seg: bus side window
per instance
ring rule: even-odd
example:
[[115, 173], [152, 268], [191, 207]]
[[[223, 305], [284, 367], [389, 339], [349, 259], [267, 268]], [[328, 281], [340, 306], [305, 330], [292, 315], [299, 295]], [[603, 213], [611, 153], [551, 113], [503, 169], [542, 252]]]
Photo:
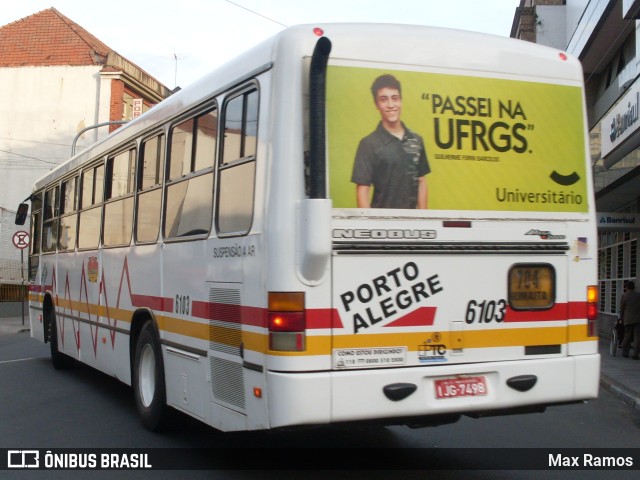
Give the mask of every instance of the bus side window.
[[63, 182], [61, 190], [61, 215], [59, 225], [58, 248], [62, 251], [69, 251], [75, 249], [76, 241], [77, 213], [76, 214], [77, 200], [77, 176]]
[[233, 98], [225, 104], [224, 113], [224, 137], [221, 161], [218, 166], [219, 184], [219, 189], [217, 209], [217, 229], [220, 234], [233, 235], [242, 235], [249, 232], [253, 219], [253, 213], [258, 117], [258, 102], [259, 98], [257, 89], [250, 89]]
[[97, 248], [99, 244], [100, 231], [101, 225], [101, 207], [103, 199], [104, 177], [104, 164], [90, 167], [82, 173], [81, 190], [80, 200], [81, 198], [78, 232], [78, 249]]
[[40, 192], [32, 196], [31, 201], [31, 240], [30, 247], [32, 255], [38, 255], [40, 252], [40, 243], [42, 228], [41, 222], [42, 218], [42, 193]]
[[129, 245], [132, 237], [134, 197], [134, 181], [136, 149], [132, 148], [107, 159], [107, 169], [105, 187], [105, 198], [103, 232], [103, 246], [116, 246]]
[[161, 187], [163, 176], [165, 141], [165, 135], [161, 134], [143, 142], [139, 159], [137, 187], [138, 195], [136, 221], [136, 242], [141, 243], [152, 243], [157, 241], [159, 230], [161, 214], [161, 201], [162, 191]]
[[43, 242], [42, 249], [43, 253], [55, 252], [57, 247], [59, 204], [59, 186], [56, 186], [45, 191], [43, 234]]
[[218, 125], [217, 110], [212, 109], [196, 117], [185, 121], [171, 129], [168, 173], [169, 177], [166, 183], [164, 230], [164, 238], [174, 238], [208, 234], [210, 230], [213, 205], [213, 171], [217, 141], [217, 131]]

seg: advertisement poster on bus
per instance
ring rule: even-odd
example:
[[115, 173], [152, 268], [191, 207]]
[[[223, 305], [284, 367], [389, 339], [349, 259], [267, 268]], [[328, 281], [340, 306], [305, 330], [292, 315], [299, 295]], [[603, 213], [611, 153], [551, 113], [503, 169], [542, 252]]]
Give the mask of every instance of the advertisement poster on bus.
[[584, 213], [588, 211], [588, 181], [586, 173], [583, 100], [581, 88], [577, 86], [489, 77], [335, 65], [329, 65], [327, 80], [328, 153], [330, 174], [330, 194], [335, 208], [426, 208], [434, 210], [573, 212]]

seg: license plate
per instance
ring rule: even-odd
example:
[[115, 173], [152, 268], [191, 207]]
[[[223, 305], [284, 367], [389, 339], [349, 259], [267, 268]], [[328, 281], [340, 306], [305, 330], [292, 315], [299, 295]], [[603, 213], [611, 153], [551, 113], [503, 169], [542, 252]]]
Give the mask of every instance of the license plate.
[[517, 264], [512, 267], [509, 272], [509, 303], [510, 307], [517, 310], [526, 309], [542, 309], [551, 308], [555, 302], [555, 272], [552, 266], [548, 264]]
[[488, 394], [488, 390], [486, 380], [484, 376], [476, 376], [472, 377], [466, 377], [445, 379], [435, 380], [435, 389], [436, 399], [444, 399], [474, 396], [483, 396]]

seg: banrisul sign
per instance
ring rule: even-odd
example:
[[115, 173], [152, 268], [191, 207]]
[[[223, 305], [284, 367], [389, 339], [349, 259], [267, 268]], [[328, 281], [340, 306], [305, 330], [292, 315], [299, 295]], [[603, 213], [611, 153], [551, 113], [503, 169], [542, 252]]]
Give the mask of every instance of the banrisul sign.
[[625, 231], [640, 231], [640, 215], [636, 213], [623, 213], [617, 212], [613, 213], [609, 212], [598, 212], [597, 215], [598, 229], [618, 230]]
[[618, 146], [635, 131], [640, 127], [640, 87], [634, 85], [627, 93], [609, 112], [602, 120], [601, 125], [601, 143], [602, 157], [606, 157], [610, 152]]
[[[425, 208], [439, 210], [588, 212], [588, 190], [583, 94], [580, 84], [566, 85], [435, 72], [397, 70], [397, 65], [386, 68], [371, 68], [342, 65], [329, 65], [327, 82], [328, 153], [330, 174], [330, 193], [335, 208]], [[394, 163], [403, 163], [402, 169], [392, 168]], [[399, 169], [403, 178], [394, 178]], [[402, 141], [401, 145], [394, 141], [394, 136]]]
[[610, 122], [609, 133], [610, 131], [609, 137], [612, 143], [614, 143], [628, 130], [634, 128], [639, 118], [640, 92], [635, 92], [635, 98], [630, 99], [626, 106], [624, 111], [616, 114]]

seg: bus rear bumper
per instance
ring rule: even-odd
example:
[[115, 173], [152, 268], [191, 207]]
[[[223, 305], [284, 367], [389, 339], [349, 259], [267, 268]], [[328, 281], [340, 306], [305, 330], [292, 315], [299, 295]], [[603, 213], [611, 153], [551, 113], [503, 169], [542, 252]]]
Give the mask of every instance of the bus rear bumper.
[[[600, 354], [521, 361], [493, 362], [477, 364], [470, 368], [469, 364], [449, 365], [308, 373], [268, 372], [270, 423], [271, 428], [290, 426], [387, 419], [392, 423], [402, 423], [402, 417], [411, 418], [457, 414], [467, 414], [478, 416], [484, 411], [493, 415], [503, 410], [506, 414], [528, 406], [544, 406], [592, 399], [598, 397], [600, 370]], [[483, 378], [486, 384], [486, 391], [471, 395], [438, 397], [436, 393], [436, 380], [464, 378], [465, 377]], [[404, 398], [394, 401], [385, 395], [384, 388], [390, 385], [415, 385], [415, 390]], [[535, 377], [534, 383], [527, 391], [519, 391], [506, 383], [512, 378]]]

